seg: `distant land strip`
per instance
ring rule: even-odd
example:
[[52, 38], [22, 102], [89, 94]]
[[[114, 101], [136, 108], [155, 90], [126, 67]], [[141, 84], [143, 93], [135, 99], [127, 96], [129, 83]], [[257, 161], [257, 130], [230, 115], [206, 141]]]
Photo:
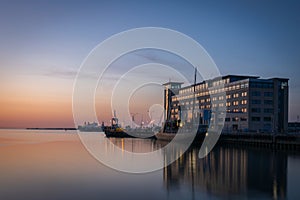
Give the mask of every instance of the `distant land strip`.
[[25, 128], [28, 130], [66, 130], [64, 131], [71, 130], [77, 130], [77, 128]]

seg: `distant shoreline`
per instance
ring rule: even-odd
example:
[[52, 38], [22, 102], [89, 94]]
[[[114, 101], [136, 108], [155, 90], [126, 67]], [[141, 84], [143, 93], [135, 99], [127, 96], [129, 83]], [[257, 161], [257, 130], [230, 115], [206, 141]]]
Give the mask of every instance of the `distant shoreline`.
[[77, 128], [25, 128], [28, 130], [66, 130], [64, 131], [71, 130], [77, 130]]

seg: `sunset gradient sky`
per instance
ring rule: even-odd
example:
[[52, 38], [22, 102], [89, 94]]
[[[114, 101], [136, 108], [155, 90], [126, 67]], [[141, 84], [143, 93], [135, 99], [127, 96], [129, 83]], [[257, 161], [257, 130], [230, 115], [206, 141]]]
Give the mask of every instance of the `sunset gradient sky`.
[[[101, 42], [112, 35], [132, 28], [152, 26], [170, 28], [181, 32], [191, 37], [201, 44], [212, 57], [222, 74], [233, 74], [256, 75], [266, 78], [273, 77], [282, 77], [290, 79], [290, 108], [289, 121], [296, 121], [300, 111], [300, 64], [300, 3], [296, 1], [196, 1], [89, 1], [28, 1], [1, 1], [0, 13], [0, 127], [73, 127], [72, 104], [72, 94], [75, 77], [82, 62], [93, 48]], [[139, 58], [146, 62], [153, 54], [149, 53]], [[109, 120], [110, 114], [102, 115], [103, 120]], [[168, 57], [158, 56], [157, 60], [168, 60]]]

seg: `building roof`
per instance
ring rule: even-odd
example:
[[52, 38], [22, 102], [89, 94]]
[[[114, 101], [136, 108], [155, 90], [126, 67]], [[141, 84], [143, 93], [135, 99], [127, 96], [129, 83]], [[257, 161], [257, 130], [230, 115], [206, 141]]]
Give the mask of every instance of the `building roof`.
[[161, 85], [169, 85], [176, 84], [180, 84], [180, 85], [184, 83], [182, 82], [174, 82], [170, 81]]

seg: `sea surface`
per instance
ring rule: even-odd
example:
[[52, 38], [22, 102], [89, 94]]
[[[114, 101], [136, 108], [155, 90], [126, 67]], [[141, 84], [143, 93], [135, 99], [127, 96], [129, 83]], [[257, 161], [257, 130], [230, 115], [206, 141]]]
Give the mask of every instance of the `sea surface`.
[[[264, 148], [217, 146], [203, 160], [198, 157], [199, 147], [195, 146], [190, 148], [177, 160], [163, 169], [152, 172], [140, 174], [125, 173], [110, 168], [100, 162], [92, 156], [83, 145], [76, 131], [57, 131], [2, 129], [0, 133], [0, 200], [31, 199], [55, 200], [66, 199], [75, 200], [80, 199], [132, 199], [229, 199], [300, 199], [300, 152], [296, 152], [279, 150], [275, 151]], [[153, 140], [137, 139], [106, 139], [102, 133], [98, 133], [101, 140], [112, 143], [128, 151], [143, 153], [157, 149], [164, 145]]]

